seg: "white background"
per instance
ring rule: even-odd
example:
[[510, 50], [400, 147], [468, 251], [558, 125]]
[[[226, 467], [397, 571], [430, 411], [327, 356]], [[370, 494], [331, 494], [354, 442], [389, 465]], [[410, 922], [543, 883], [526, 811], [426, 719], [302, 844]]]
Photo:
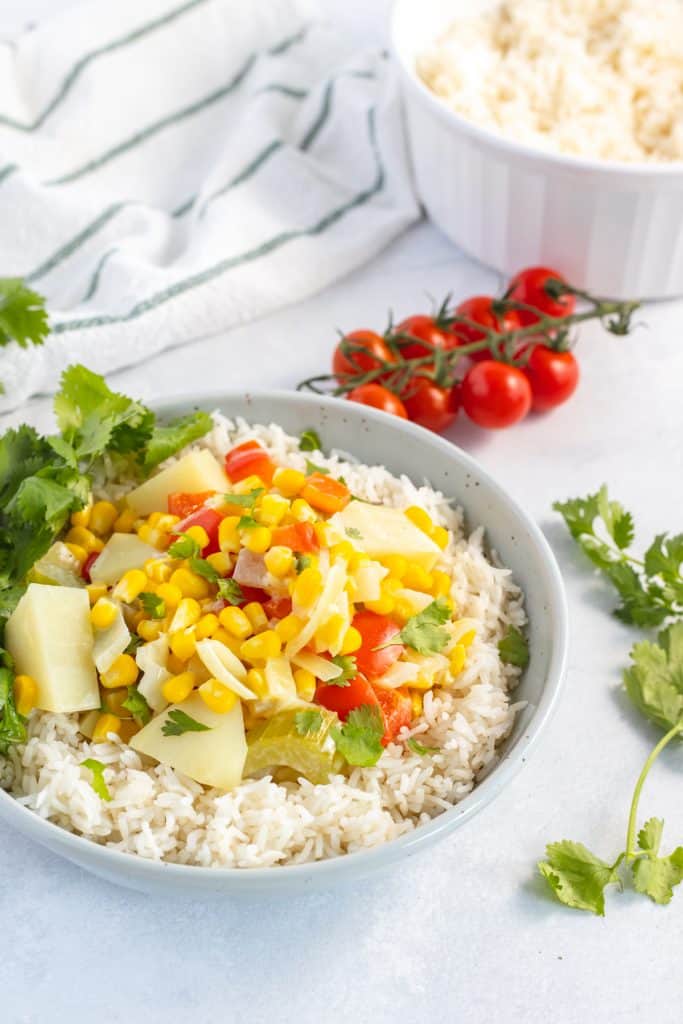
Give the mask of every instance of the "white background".
[[[583, 330], [578, 349], [584, 379], [574, 401], [549, 417], [533, 418], [504, 435], [484, 434], [460, 422], [451, 436], [476, 456], [541, 523], [561, 563], [570, 601], [572, 635], [570, 670], [560, 708], [530, 763], [495, 803], [448, 840], [381, 876], [357, 885], [270, 905], [150, 898], [106, 885], [0, 826], [0, 1018], [3, 1024], [241, 1022], [410, 1024], [419, 1021], [561, 1023], [679, 1021], [682, 981], [683, 892], [665, 909], [630, 894], [611, 894], [605, 920], [564, 909], [547, 898], [533, 868], [547, 841], [571, 836], [610, 859], [622, 848], [632, 786], [657, 733], [633, 712], [620, 692], [620, 672], [635, 634], [611, 618], [612, 595], [586, 568], [551, 509], [552, 500], [593, 490], [604, 481], [636, 515], [641, 539], [682, 525], [683, 303], [648, 306], [635, 337], [617, 340], [592, 327]], [[326, 367], [337, 327], [382, 326], [388, 306], [399, 316], [429, 308], [428, 294], [464, 296], [496, 287], [494, 275], [467, 260], [432, 227], [423, 223], [373, 263], [312, 300], [224, 336], [180, 348], [111, 378], [113, 386], [145, 398], [227, 387], [288, 386]], [[683, 842], [682, 748], [664, 755], [644, 791], [642, 815], [664, 815], [666, 849]], [[381, 41], [387, 3], [327, 2], [327, 7], [363, 42]], [[2, 0], [0, 31], [62, 7], [70, 0]], [[44, 428], [49, 422], [49, 400], [32, 401], [21, 416]]]

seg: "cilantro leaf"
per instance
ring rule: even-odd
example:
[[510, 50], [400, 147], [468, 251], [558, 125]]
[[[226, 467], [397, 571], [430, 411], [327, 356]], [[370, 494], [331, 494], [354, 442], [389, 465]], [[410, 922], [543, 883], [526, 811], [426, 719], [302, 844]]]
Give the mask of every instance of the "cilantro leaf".
[[317, 473], [323, 475], [330, 475], [330, 470], [315, 463], [308, 459], [305, 459], [306, 467], [305, 472], [307, 476]]
[[441, 748], [422, 745], [416, 737], [410, 737], [406, 742], [406, 746], [414, 753], [423, 756], [439, 752]]
[[217, 571], [208, 560], [193, 555], [189, 560], [189, 568], [196, 574], [201, 576], [210, 582], [217, 584], [220, 577]]
[[187, 559], [198, 558], [201, 550], [197, 541], [187, 534], [181, 534], [178, 539], [167, 549], [169, 555], [175, 559]]
[[567, 906], [588, 911], [600, 916], [604, 916], [604, 891], [607, 885], [614, 884], [621, 885], [617, 870], [621, 858], [612, 866], [592, 854], [583, 844], [566, 840], [550, 844], [546, 848], [547, 861], [539, 862], [538, 868], [558, 899]]
[[0, 346], [4, 346], [13, 340], [22, 348], [27, 348], [30, 343], [37, 346], [42, 345], [49, 332], [48, 318], [43, 297], [25, 285], [22, 278], [0, 278]]
[[140, 403], [127, 396], [111, 391], [103, 378], [81, 365], [74, 365], [67, 368], [62, 375], [61, 387], [54, 400], [55, 415], [64, 440], [73, 446], [79, 459], [98, 456], [106, 450], [121, 453], [138, 452], [144, 448], [153, 432], [155, 417], [152, 412]]
[[295, 569], [296, 574], [300, 574], [305, 568], [309, 567], [312, 563], [311, 555], [307, 554], [299, 554], [296, 556]]
[[12, 660], [8, 652], [0, 647], [0, 754], [6, 754], [10, 745], [26, 741], [26, 730], [24, 720], [17, 711], [14, 694], [14, 674]]
[[448, 643], [450, 638], [449, 632], [442, 626], [452, 617], [449, 605], [440, 598], [430, 603], [422, 612], [410, 617], [400, 632], [397, 639], [421, 654], [428, 655], [441, 652]]
[[498, 643], [498, 649], [501, 661], [505, 664], [510, 664], [522, 668], [526, 667], [529, 661], [529, 652], [528, 643], [522, 632], [516, 627], [509, 625], [504, 636]]
[[330, 732], [339, 751], [350, 765], [364, 767], [375, 766], [383, 751], [381, 740], [385, 730], [379, 706], [361, 705], [350, 712], [346, 721], [341, 727], [333, 726]]
[[188, 732], [193, 732], [210, 731], [210, 727], [198, 721], [187, 714], [180, 709], [176, 708], [168, 713], [168, 716], [162, 727], [162, 732], [164, 736], [178, 736]]
[[609, 499], [607, 488], [604, 484], [597, 495], [599, 513], [610, 537], [614, 540], [620, 550], [626, 548], [632, 543], [634, 536], [634, 528], [633, 519], [630, 513], [625, 511], [620, 503]]
[[318, 732], [322, 724], [322, 715], [320, 711], [314, 710], [304, 710], [296, 713], [294, 718], [296, 730], [299, 735], [305, 735]]
[[244, 602], [244, 594], [239, 583], [231, 578], [220, 578], [216, 581], [218, 588], [218, 593], [220, 597], [231, 605], [238, 605]]
[[162, 619], [166, 613], [166, 608], [164, 600], [157, 595], [151, 592], [141, 592], [139, 597], [143, 610], [147, 616], [153, 619]]
[[256, 488], [246, 494], [227, 494], [223, 495], [224, 500], [227, 505], [232, 505], [249, 509], [253, 508], [255, 501], [263, 492], [265, 488]]
[[134, 655], [137, 650], [143, 642], [142, 638], [136, 634], [131, 634], [130, 640], [123, 653]]
[[213, 428], [213, 420], [208, 413], [201, 411], [196, 411], [162, 426], [155, 426], [147, 442], [143, 463], [144, 467], [148, 470], [153, 468], [189, 444], [207, 434]]
[[658, 534], [645, 553], [644, 559], [646, 572], [650, 576], [661, 576], [664, 581], [677, 585], [680, 581], [680, 571], [683, 560], [683, 533], [670, 537], [665, 534]]
[[319, 436], [315, 430], [310, 427], [302, 432], [299, 442], [299, 447], [301, 451], [322, 451], [322, 443]]
[[249, 515], [244, 515], [240, 517], [237, 526], [238, 530], [245, 529], [252, 529], [257, 527], [260, 525], [256, 519]]
[[598, 493], [584, 498], [570, 499], [564, 502], [554, 502], [552, 508], [562, 515], [573, 539], [579, 540], [583, 535], [593, 535], [593, 524], [599, 513]]
[[103, 775], [106, 766], [99, 760], [92, 758], [87, 758], [79, 764], [84, 767], [90, 770], [92, 774], [92, 778], [90, 783], [92, 788], [99, 797], [105, 802], [109, 802], [112, 798]]
[[127, 698], [122, 702], [122, 706], [130, 711], [134, 718], [139, 721], [144, 725], [148, 723], [152, 716], [151, 708], [142, 693], [134, 686], [129, 686], [127, 692]]
[[634, 886], [637, 891], [647, 895], [657, 904], [668, 904], [673, 896], [673, 887], [683, 882], [683, 847], [678, 847], [667, 857], [658, 857], [663, 828], [663, 820], [652, 817], [638, 834], [638, 846], [648, 856], [636, 859], [632, 866], [634, 881]]
[[342, 670], [340, 675], [328, 681], [325, 685], [340, 687], [344, 688], [349, 686], [351, 681], [358, 675], [358, 671], [356, 659], [351, 655], [337, 655], [331, 659], [331, 663], [338, 667]]
[[683, 716], [683, 622], [678, 622], [659, 635], [657, 644], [646, 641], [635, 644], [630, 653], [632, 665], [624, 670], [624, 683], [628, 695], [637, 708], [648, 718], [663, 729], [671, 729]]

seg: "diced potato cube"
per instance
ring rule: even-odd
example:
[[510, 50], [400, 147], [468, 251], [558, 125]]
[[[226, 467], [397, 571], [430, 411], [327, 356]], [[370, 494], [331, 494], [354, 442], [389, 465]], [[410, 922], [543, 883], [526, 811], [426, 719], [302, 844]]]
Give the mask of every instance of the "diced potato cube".
[[161, 557], [162, 553], [157, 549], [145, 543], [134, 534], [114, 533], [104, 546], [102, 550], [90, 567], [90, 577], [93, 583], [115, 584], [129, 569], [141, 569], [148, 559]]
[[348, 540], [357, 548], [373, 558], [379, 558], [398, 553], [409, 560], [419, 564], [429, 572], [441, 554], [439, 547], [421, 530], [410, 521], [402, 510], [353, 501], [342, 511], [334, 515], [329, 522], [341, 539]]
[[58, 713], [65, 713], [88, 710], [99, 707], [100, 701], [97, 677], [93, 657], [93, 637], [88, 596], [85, 589], [81, 589], [31, 583], [6, 625], [6, 645], [15, 662], [17, 672], [34, 678], [38, 687], [36, 706], [42, 710]]
[[230, 489], [225, 472], [214, 456], [206, 448], [190, 453], [171, 466], [153, 476], [143, 484], [129, 493], [126, 497], [128, 504], [137, 515], [145, 516], [155, 511], [167, 512], [167, 501], [169, 494], [176, 492], [196, 493], [213, 490], [223, 494]]

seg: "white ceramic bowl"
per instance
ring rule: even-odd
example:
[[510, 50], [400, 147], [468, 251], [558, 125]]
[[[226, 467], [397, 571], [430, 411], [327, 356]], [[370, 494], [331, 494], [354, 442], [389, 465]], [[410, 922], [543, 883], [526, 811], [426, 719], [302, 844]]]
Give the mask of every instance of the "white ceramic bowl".
[[530, 663], [514, 696], [529, 703], [517, 717], [512, 733], [501, 747], [501, 759], [469, 796], [434, 820], [384, 846], [330, 860], [298, 866], [257, 869], [216, 869], [160, 863], [105, 848], [45, 821], [0, 790], [0, 818], [9, 825], [71, 861], [108, 880], [147, 892], [242, 896], [288, 894], [318, 885], [327, 887], [337, 880], [354, 880], [417, 851], [462, 826], [497, 795], [527, 759], [556, 701], [565, 668], [567, 645], [567, 613], [562, 581], [553, 555], [540, 530], [480, 466], [453, 444], [412, 424], [362, 406], [334, 399], [283, 392], [262, 392], [251, 395], [227, 394], [177, 401], [159, 406], [161, 411], [176, 416], [192, 408], [219, 409], [229, 416], [242, 416], [252, 422], [277, 422], [295, 436], [311, 426], [319, 432], [326, 450], [335, 447], [353, 452], [363, 462], [384, 464], [394, 473], [404, 473], [418, 481], [426, 479], [464, 506], [470, 526], [485, 523], [489, 540], [525, 591], [529, 619]]
[[573, 284], [612, 298], [662, 298], [683, 294], [683, 161], [668, 164], [622, 163], [560, 155], [526, 146], [477, 126], [455, 113], [420, 80], [415, 71], [416, 57], [431, 45], [440, 33], [459, 17], [493, 7], [497, 0], [396, 0], [392, 18], [392, 47], [400, 69], [409, 140], [419, 196], [433, 222], [468, 254], [508, 275], [528, 265], [547, 264], [564, 273]]

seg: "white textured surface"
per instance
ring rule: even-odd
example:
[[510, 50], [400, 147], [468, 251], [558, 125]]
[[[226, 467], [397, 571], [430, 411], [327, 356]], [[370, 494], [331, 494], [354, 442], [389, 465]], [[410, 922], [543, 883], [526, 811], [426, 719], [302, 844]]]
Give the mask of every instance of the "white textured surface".
[[[150, 899], [102, 883], [0, 828], [2, 934], [0, 940], [0, 1017], [4, 1024], [176, 1024], [248, 1021], [253, 1024], [314, 1024], [341, 1020], [369, 1024], [411, 1024], [419, 1020], [466, 1024], [635, 1024], [679, 1020], [683, 892], [664, 910], [631, 895], [611, 895], [605, 921], [568, 911], [543, 898], [532, 868], [546, 841], [566, 836], [583, 840], [608, 858], [622, 846], [631, 789], [655, 733], [626, 705], [618, 690], [619, 672], [634, 634], [608, 616], [612, 598], [585, 570], [549, 507], [554, 498], [587, 491], [605, 480], [636, 513], [643, 541], [659, 529], [680, 529], [683, 498], [681, 302], [648, 307], [642, 318], [649, 324], [632, 339], [614, 339], [587, 328], [578, 347], [584, 378], [575, 400], [551, 417], [531, 420], [503, 435], [482, 434], [461, 424], [452, 433], [537, 517], [554, 547], [567, 580], [573, 632], [570, 674], [561, 706], [535, 756], [502, 797], [453, 838], [354, 891], [351, 887], [266, 906]], [[200, 342], [113, 377], [111, 383], [146, 397], [229, 386], [285, 386], [324, 367], [336, 327], [382, 324], [389, 305], [398, 316], [427, 305], [424, 294], [463, 296], [494, 287], [494, 276], [465, 260], [430, 227], [420, 226], [367, 268], [315, 299], [222, 338]], [[666, 848], [683, 841], [683, 748], [664, 756], [643, 793], [643, 812], [664, 815]], [[32, 402], [23, 415], [46, 427], [49, 401]], [[344, 4], [344, 17], [360, 19], [363, 4]], [[15, 10], [35, 5], [15, 0]]]

